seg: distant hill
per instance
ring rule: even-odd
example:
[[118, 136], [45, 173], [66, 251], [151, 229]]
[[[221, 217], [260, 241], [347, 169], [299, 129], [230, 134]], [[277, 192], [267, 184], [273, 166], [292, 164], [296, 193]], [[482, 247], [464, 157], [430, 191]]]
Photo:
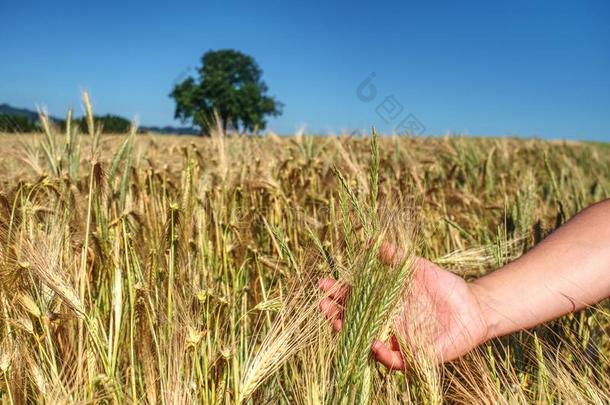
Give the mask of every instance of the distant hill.
[[[15, 116], [25, 117], [35, 122], [39, 120], [39, 116], [38, 112], [23, 108], [14, 107], [8, 104], [4, 103], [5, 104], [0, 104], [0, 114]], [[55, 121], [63, 121], [55, 117], [49, 117]]]
[[[139, 126], [139, 132], [150, 132], [162, 134], [194, 135], [199, 135], [199, 130], [192, 127], [180, 127], [166, 126], [162, 127], [154, 126]], [[11, 116], [24, 117], [35, 123], [39, 121], [39, 116], [38, 112], [24, 108], [20, 108], [14, 107], [6, 103], [0, 104], [0, 115], [6, 115]], [[58, 123], [64, 123], [63, 119], [51, 116], [48, 118]], [[80, 119], [75, 117], [75, 121]]]

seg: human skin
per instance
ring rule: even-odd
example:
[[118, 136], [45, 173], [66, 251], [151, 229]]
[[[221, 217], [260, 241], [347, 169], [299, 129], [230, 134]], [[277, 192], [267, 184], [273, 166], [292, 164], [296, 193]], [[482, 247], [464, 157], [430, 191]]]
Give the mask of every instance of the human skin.
[[[610, 296], [610, 199], [593, 205], [579, 213], [518, 259], [476, 280], [469, 282], [423, 258], [416, 259], [413, 276], [406, 302], [397, 324], [405, 331], [404, 341], [411, 345], [423, 341], [430, 345], [439, 362], [452, 361], [490, 339], [535, 326], [594, 304]], [[348, 286], [339, 286], [334, 279], [321, 279], [320, 288], [328, 294], [319, 306], [338, 332], [343, 323], [341, 308], [349, 292]], [[405, 369], [407, 365], [402, 355], [396, 338], [392, 337], [388, 342], [373, 341], [371, 350], [375, 359], [390, 369]], [[380, 250], [380, 259], [389, 264], [394, 263], [399, 252], [391, 244], [383, 244]]]

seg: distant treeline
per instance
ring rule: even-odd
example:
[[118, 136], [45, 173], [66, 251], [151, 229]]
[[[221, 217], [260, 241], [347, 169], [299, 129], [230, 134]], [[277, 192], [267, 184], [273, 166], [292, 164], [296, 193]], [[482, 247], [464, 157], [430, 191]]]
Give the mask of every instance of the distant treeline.
[[[40, 121], [37, 119], [35, 120], [28, 116], [0, 113], [0, 132], [16, 133], [35, 132], [40, 131]], [[101, 116], [95, 116], [95, 122], [101, 124], [103, 133], [124, 133], [130, 130], [131, 122], [125, 118], [116, 115], [109, 114]], [[87, 125], [85, 117], [73, 119], [73, 125], [79, 125], [81, 132], [87, 132]], [[61, 119], [53, 118], [51, 120], [55, 126], [59, 127], [60, 130], [65, 130], [66, 125], [66, 121]]]

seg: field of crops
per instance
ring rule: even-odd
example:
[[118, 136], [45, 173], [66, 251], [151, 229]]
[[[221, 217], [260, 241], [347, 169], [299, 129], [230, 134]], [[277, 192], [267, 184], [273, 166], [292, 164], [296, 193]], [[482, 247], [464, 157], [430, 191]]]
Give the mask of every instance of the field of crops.
[[[328, 275], [348, 280], [380, 239], [378, 229], [391, 228], [392, 234], [409, 252], [427, 258], [467, 278], [479, 277], [520, 255], [585, 206], [610, 196], [610, 149], [605, 145], [528, 140], [452, 137], [325, 137], [303, 136], [225, 137], [218, 131], [210, 138], [127, 135], [100, 136], [91, 121], [88, 133], [79, 135], [74, 127], [59, 135], [49, 125], [41, 135], [1, 135], [0, 180], [0, 396], [2, 403], [238, 403], [334, 404], [339, 403], [610, 403], [610, 316], [605, 303], [532, 330], [493, 340], [458, 361], [438, 366], [423, 353], [407, 353], [409, 370], [391, 373], [369, 359], [367, 346], [349, 346], [349, 339], [334, 332], [319, 311], [318, 279]], [[392, 332], [391, 306], [374, 314], [376, 328], [366, 332], [382, 339]]]

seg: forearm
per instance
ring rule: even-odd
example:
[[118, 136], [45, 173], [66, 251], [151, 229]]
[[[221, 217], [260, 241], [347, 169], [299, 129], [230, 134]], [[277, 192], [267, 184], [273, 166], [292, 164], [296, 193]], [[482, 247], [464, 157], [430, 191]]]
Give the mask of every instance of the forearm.
[[498, 270], [473, 282], [472, 287], [479, 301], [489, 328], [488, 338], [505, 335], [514, 331], [531, 327], [598, 302], [610, 295], [610, 200], [606, 200], [584, 210], [520, 258]]

